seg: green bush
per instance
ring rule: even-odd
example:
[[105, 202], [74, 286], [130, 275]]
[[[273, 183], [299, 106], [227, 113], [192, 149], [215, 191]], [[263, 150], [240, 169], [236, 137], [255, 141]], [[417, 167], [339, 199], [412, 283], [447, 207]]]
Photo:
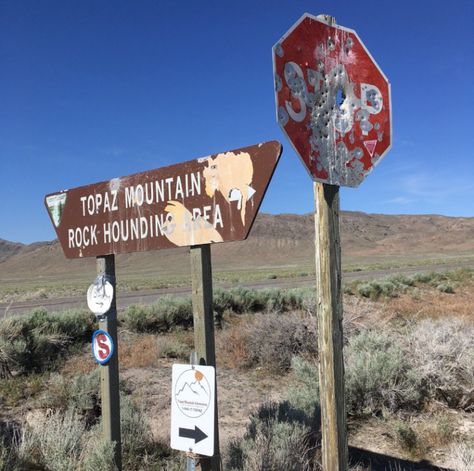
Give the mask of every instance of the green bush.
[[[419, 372], [410, 363], [404, 350], [396, 339], [386, 334], [380, 334], [370, 331], [362, 331], [349, 339], [349, 344], [345, 348], [345, 385], [346, 403], [348, 412], [354, 415], [359, 415], [363, 413], [375, 413], [381, 410], [386, 409], [393, 411], [403, 408], [411, 408], [417, 406], [423, 397], [423, 387]], [[299, 358], [295, 358], [292, 363], [294, 379], [289, 388], [289, 399], [291, 403], [309, 413], [319, 404], [319, 387], [318, 370], [314, 361]]]
[[398, 422], [395, 426], [395, 432], [396, 438], [401, 447], [413, 453], [416, 449], [418, 444], [417, 436], [415, 432], [408, 423], [404, 422]]
[[[302, 308], [307, 291], [300, 289], [286, 290], [274, 289], [254, 290], [241, 287], [229, 290], [215, 290], [213, 301], [213, 308], [216, 320], [220, 321], [226, 312], [235, 314], [276, 311], [281, 312]], [[163, 297], [153, 304], [148, 306], [144, 305], [132, 305], [119, 317], [124, 326], [132, 331], [164, 333], [179, 328], [188, 328], [192, 326], [193, 319], [192, 302], [190, 298]]]
[[314, 361], [306, 360], [300, 357], [293, 357], [291, 366], [293, 373], [295, 379], [290, 384], [288, 390], [288, 400], [293, 406], [303, 411], [310, 416], [319, 408], [320, 399], [319, 394], [319, 373], [317, 363]]
[[121, 321], [128, 329], [139, 332], [153, 332], [160, 333], [167, 332], [177, 327], [181, 327], [186, 328], [192, 326], [192, 303], [190, 298], [175, 298], [167, 296], [161, 298], [155, 303], [149, 306], [143, 305], [133, 305], [127, 308], [124, 313], [119, 317]]
[[0, 371], [4, 377], [13, 371], [23, 374], [54, 369], [60, 360], [75, 346], [90, 340], [94, 328], [95, 318], [92, 314], [84, 311], [71, 310], [60, 313], [49, 314], [45, 309], [39, 309], [25, 316], [9, 318], [0, 322]]
[[[114, 452], [114, 444], [102, 440], [102, 424], [99, 420], [92, 424], [87, 419], [85, 412], [87, 408], [86, 400], [64, 396], [64, 403], [48, 414], [47, 420], [39, 420], [25, 427], [15, 440], [8, 447], [0, 445], [0, 470], [5, 471], [32, 469], [46, 471], [110, 471], [116, 468], [113, 462]], [[176, 465], [180, 460], [176, 460], [168, 446], [153, 442], [146, 415], [142, 409], [137, 407], [127, 395], [121, 393], [121, 424], [123, 469], [130, 471], [142, 471], [160, 469], [179, 469]], [[95, 381], [92, 376], [74, 379], [71, 384], [77, 385]], [[85, 395], [88, 388], [82, 388]]]
[[443, 293], [452, 294], [455, 292], [454, 289], [453, 285], [447, 282], [446, 283], [442, 283], [437, 286], [437, 290]]
[[47, 388], [39, 399], [38, 404], [41, 408], [64, 412], [69, 408], [74, 409], [84, 420], [88, 427], [94, 425], [99, 421], [101, 412], [100, 397], [99, 391], [100, 387], [100, 372], [98, 368], [89, 373], [77, 375], [73, 378], [68, 378], [58, 374], [51, 377]]
[[366, 412], [376, 412], [384, 408], [394, 411], [404, 407], [412, 407], [418, 404], [422, 397], [422, 385], [417, 371], [412, 368], [400, 344], [396, 339], [387, 334], [367, 330], [361, 332], [350, 339], [345, 351], [346, 373], [346, 401], [348, 411], [353, 414], [358, 414]]
[[264, 469], [294, 471], [309, 471], [319, 469], [319, 464], [315, 459], [315, 451], [320, 439], [319, 432], [315, 424], [320, 423], [313, 418], [309, 418], [305, 413], [294, 408], [286, 401], [278, 404], [272, 403], [261, 406], [250, 418], [250, 423], [243, 438], [230, 442], [227, 451], [225, 469], [233, 470], [258, 471]]
[[395, 285], [399, 287], [405, 286], [406, 287], [410, 287], [414, 286], [415, 282], [414, 278], [403, 274], [394, 274], [394, 275], [387, 276], [386, 281], [390, 282]]
[[362, 284], [357, 287], [357, 291], [360, 296], [376, 300], [383, 296], [388, 298], [396, 296], [397, 292], [397, 285], [389, 280], [382, 280], [380, 281], [373, 281]]
[[412, 277], [412, 278], [415, 283], [426, 284], [432, 281], [437, 275], [435, 272], [423, 272], [421, 273], [415, 273]]

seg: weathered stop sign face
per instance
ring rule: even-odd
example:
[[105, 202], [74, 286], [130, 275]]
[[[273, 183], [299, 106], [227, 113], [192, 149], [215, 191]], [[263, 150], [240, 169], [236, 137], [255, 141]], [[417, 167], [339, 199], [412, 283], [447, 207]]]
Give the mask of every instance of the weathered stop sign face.
[[274, 72], [278, 122], [299, 155], [314, 180], [335, 185], [357, 187], [389, 149], [392, 141], [390, 90], [389, 82], [354, 31], [340, 26], [331, 26], [310, 14], [305, 14], [281, 39], [273, 48]]

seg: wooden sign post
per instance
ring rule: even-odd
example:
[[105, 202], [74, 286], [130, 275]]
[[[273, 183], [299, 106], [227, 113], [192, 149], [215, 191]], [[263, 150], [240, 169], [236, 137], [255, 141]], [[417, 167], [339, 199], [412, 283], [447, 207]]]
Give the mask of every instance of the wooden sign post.
[[[45, 204], [66, 257], [77, 258], [96, 256], [99, 277], [91, 288], [91, 310], [99, 316], [101, 329], [95, 333], [93, 340], [93, 352], [101, 366], [101, 386], [104, 428], [104, 435], [107, 440], [116, 442], [115, 455], [116, 464], [120, 467], [120, 422], [118, 376], [117, 331], [114, 254], [189, 246], [191, 255], [192, 291], [195, 343], [198, 365], [216, 366], [215, 354], [210, 243], [245, 240], [250, 231], [282, 151], [282, 145], [275, 140], [166, 167], [47, 195]], [[215, 398], [214, 453], [212, 457], [200, 457], [196, 469], [219, 471], [220, 467], [217, 409]], [[109, 297], [107, 307], [103, 308], [108, 289], [114, 298]]]
[[[191, 264], [192, 292], [193, 318], [194, 328], [194, 340], [196, 356], [196, 361], [198, 365], [216, 366], [214, 324], [212, 274], [211, 247], [208, 243], [204, 245], [196, 246], [190, 248]], [[200, 457], [195, 469], [203, 471], [220, 471], [220, 461], [218, 423], [217, 392], [217, 387], [216, 385], [215, 404], [214, 447], [214, 456], [209, 458], [205, 457]]]
[[344, 391], [344, 372], [342, 319], [343, 315], [341, 281], [341, 246], [339, 228], [339, 186], [357, 187], [392, 146], [390, 87], [388, 81], [354, 31], [337, 25], [333, 17], [325, 15], [313, 16], [305, 13], [288, 31], [273, 48], [273, 55], [277, 120], [314, 181], [315, 215], [315, 233], [320, 402], [321, 406], [322, 456], [323, 471], [345, 471], [348, 466], [348, 453]]
[[314, 188], [316, 212], [315, 217], [316, 279], [319, 360], [319, 376], [322, 434], [322, 466], [324, 470], [347, 470], [348, 454], [346, 415], [344, 393], [343, 333], [342, 326], [343, 312], [341, 282], [341, 252], [339, 222], [339, 187], [322, 183], [314, 183]]
[[97, 273], [106, 277], [112, 284], [114, 291], [112, 303], [107, 315], [102, 318], [99, 322], [99, 328], [109, 334], [112, 338], [114, 350], [112, 357], [107, 364], [101, 366], [100, 370], [101, 376], [101, 404], [103, 428], [103, 434], [105, 439], [114, 444], [114, 460], [118, 470], [122, 471], [121, 446], [120, 404], [119, 385], [118, 354], [117, 319], [116, 298], [115, 255], [97, 256]]

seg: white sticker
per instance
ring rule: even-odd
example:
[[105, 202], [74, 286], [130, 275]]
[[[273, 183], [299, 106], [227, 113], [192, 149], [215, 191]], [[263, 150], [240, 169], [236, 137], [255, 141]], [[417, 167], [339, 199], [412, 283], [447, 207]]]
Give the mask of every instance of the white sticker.
[[87, 303], [90, 310], [97, 316], [103, 315], [109, 311], [113, 300], [114, 289], [111, 283], [106, 279], [104, 275], [99, 275], [94, 282], [88, 289], [87, 294]]

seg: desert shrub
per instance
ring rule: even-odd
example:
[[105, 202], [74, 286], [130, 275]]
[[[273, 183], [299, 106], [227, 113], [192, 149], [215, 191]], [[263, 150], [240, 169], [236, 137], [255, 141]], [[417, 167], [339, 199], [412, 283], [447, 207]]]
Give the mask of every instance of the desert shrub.
[[122, 462], [124, 470], [131, 471], [163, 470], [176, 471], [184, 469], [185, 465], [185, 456], [172, 451], [167, 444], [153, 441], [152, 435], [147, 415], [143, 407], [137, 406], [130, 396], [121, 393], [121, 427], [122, 449]]
[[447, 293], [453, 293], [456, 285], [468, 283], [474, 279], [474, 270], [468, 269], [459, 269], [459, 270], [444, 272], [428, 272], [416, 273], [410, 276], [399, 274], [391, 275], [381, 280], [367, 281], [356, 280], [344, 286], [344, 293], [351, 295], [356, 293], [360, 296], [374, 300], [381, 298], [388, 298], [395, 297], [400, 293], [404, 293], [409, 289], [419, 285], [427, 285]]
[[376, 300], [382, 297], [395, 297], [397, 289], [397, 285], [391, 281], [387, 280], [382, 280], [380, 281], [373, 281], [361, 284], [357, 288], [357, 292], [360, 296]]
[[413, 281], [416, 283], [426, 284], [430, 282], [437, 276], [435, 272], [421, 272], [419, 273], [415, 273], [412, 277]]
[[409, 360], [418, 373], [421, 382], [427, 396], [446, 402], [449, 406], [462, 408], [466, 410], [474, 410], [474, 400], [472, 393], [474, 386], [474, 326], [460, 319], [450, 318], [448, 319], [423, 319], [408, 330], [404, 338], [405, 349]]
[[182, 327], [186, 328], [192, 326], [192, 304], [190, 298], [175, 298], [166, 296], [161, 298], [155, 303], [151, 305], [133, 305], [127, 308], [124, 313], [120, 316], [120, 320], [128, 329], [139, 332], [167, 332], [177, 327]]
[[25, 316], [9, 318], [0, 322], [0, 369], [3, 376], [7, 376], [14, 371], [21, 374], [51, 370], [55, 368], [60, 360], [70, 351], [71, 347], [89, 341], [94, 328], [95, 319], [93, 315], [84, 311], [71, 310], [56, 314], [49, 314], [45, 309], [39, 309]]
[[346, 374], [346, 400], [348, 411], [354, 414], [358, 414], [362, 412], [374, 412], [386, 408], [392, 411], [405, 407], [415, 406], [422, 399], [421, 386], [417, 371], [408, 362], [406, 355], [396, 338], [387, 334], [365, 330], [351, 338], [345, 350]]
[[64, 411], [58, 410], [50, 415], [46, 421], [38, 422], [28, 426], [23, 430], [20, 438], [11, 451], [15, 454], [15, 464], [19, 469], [31, 469], [53, 471], [68, 471], [73, 469], [80, 471], [112, 471], [116, 469], [114, 465], [114, 445], [101, 438], [102, 431], [100, 424], [88, 429], [82, 418], [73, 407]]
[[18, 450], [18, 456], [22, 462], [28, 462], [53, 471], [67, 471], [73, 469], [77, 469], [77, 465], [81, 452], [81, 444], [85, 431], [85, 427], [74, 409], [70, 409], [65, 412], [57, 411], [52, 413], [44, 423], [37, 422], [32, 426], [24, 428]]
[[474, 280], [474, 271], [473, 269], [465, 268], [460, 268], [453, 271], [449, 272], [449, 279], [454, 282], [462, 283], [469, 282]]
[[225, 469], [235, 470], [258, 471], [265, 469], [296, 471], [309, 471], [318, 468], [319, 464], [315, 463], [314, 457], [319, 438], [319, 431], [311, 427], [318, 422], [310, 418], [303, 412], [293, 408], [288, 402], [278, 404], [272, 403], [263, 405], [252, 415], [244, 437], [230, 442], [227, 448]]
[[180, 359], [183, 360], [189, 360], [189, 354], [192, 349], [187, 345], [178, 339], [161, 336], [156, 339], [157, 345], [157, 356], [159, 357]]
[[50, 409], [64, 413], [68, 409], [75, 410], [78, 415], [82, 418], [88, 427], [98, 422], [101, 411], [99, 390], [100, 388], [100, 371], [97, 368], [90, 373], [77, 375], [73, 378], [68, 378], [58, 374], [51, 377], [48, 387], [38, 401], [38, 405], [45, 409]]
[[91, 432], [91, 437], [83, 448], [80, 460], [80, 471], [116, 471], [117, 468], [114, 461], [114, 445], [115, 444], [97, 436], [101, 433], [98, 429], [94, 432], [98, 435], [94, 438]]
[[[363, 413], [375, 413], [385, 408], [394, 411], [401, 408], [414, 407], [422, 398], [421, 382], [417, 376], [417, 372], [409, 363], [403, 350], [396, 339], [386, 334], [380, 334], [365, 330], [353, 336], [344, 350], [345, 354], [345, 385], [346, 403], [348, 412], [355, 415]], [[291, 403], [307, 412], [311, 411], [319, 402], [319, 389], [318, 370], [314, 360], [308, 359], [295, 358], [292, 363], [294, 380], [289, 387], [289, 399]]]
[[272, 372], [287, 371], [290, 367], [293, 355], [317, 354], [316, 322], [308, 316], [302, 318], [296, 315], [286, 314], [270, 314], [266, 315], [260, 314], [244, 323], [224, 331], [219, 340], [219, 351], [226, 361], [230, 358], [234, 366], [245, 368], [261, 366]]
[[5, 436], [5, 432], [6, 431], [2, 430], [2, 435], [0, 438], [0, 471], [21, 471], [25, 469], [20, 462], [17, 451], [17, 447], [18, 435], [14, 431], [12, 435]]
[[[240, 287], [229, 290], [216, 289], [213, 298], [213, 308], [216, 320], [219, 324], [225, 312], [235, 314], [278, 311], [283, 312], [302, 308], [307, 290], [301, 289], [282, 290], [278, 289], [270, 289], [256, 290]], [[193, 318], [192, 303], [190, 298], [177, 298], [168, 296], [161, 298], [155, 303], [149, 306], [141, 305], [132, 305], [119, 317], [124, 326], [132, 331], [161, 333], [168, 332], [177, 328], [186, 328], [191, 327]]]
[[293, 357], [291, 366], [293, 373], [294, 379], [289, 386], [288, 391], [288, 401], [295, 407], [303, 411], [309, 415], [313, 414], [319, 407], [319, 373], [317, 363], [313, 360], [306, 360], [300, 357]]
[[412, 452], [416, 450], [418, 443], [416, 432], [412, 428], [409, 424], [405, 422], [400, 421], [396, 423], [394, 428], [396, 439], [399, 444], [402, 448]]
[[469, 443], [458, 443], [452, 446], [450, 451], [451, 461], [451, 466], [458, 471], [472, 471], [474, 468], [474, 442]]
[[415, 282], [413, 278], [413, 277], [402, 274], [398, 273], [400, 274], [397, 274], [391, 275], [386, 278], [386, 280], [398, 286], [404, 286], [409, 287], [414, 286]]
[[448, 282], [444, 282], [446, 283], [441, 283], [436, 287], [438, 291], [443, 292], [441, 293], [453, 294], [454, 292], [454, 288], [452, 284]]
[[[114, 445], [101, 439], [102, 433], [102, 425], [100, 421], [91, 426], [87, 422], [82, 411], [74, 407], [74, 400], [67, 409], [58, 409], [50, 414], [46, 420], [34, 423], [24, 429], [18, 442], [13, 449], [16, 462], [22, 465], [17, 469], [38, 469], [52, 471], [80, 470], [89, 471], [108, 471], [115, 469], [113, 463]], [[123, 468], [132, 471], [141, 471], [150, 469], [162, 469], [158, 465], [164, 458], [169, 459], [170, 451], [167, 446], [153, 442], [147, 419], [143, 409], [137, 407], [128, 396], [121, 394], [121, 416], [122, 458]]]
[[45, 376], [42, 374], [29, 374], [31, 375], [9, 377], [5, 378], [0, 381], [0, 404], [16, 407], [23, 401], [30, 400], [43, 390], [44, 386]]
[[146, 450], [148, 444], [152, 441], [151, 437], [151, 433], [146, 416], [143, 409], [138, 407], [125, 395], [121, 395], [121, 427], [123, 450], [123, 465], [124, 469], [138, 469], [135, 462], [139, 456], [143, 455]]
[[268, 289], [256, 290], [241, 287], [228, 290], [216, 290], [214, 297], [214, 310], [220, 313], [227, 311], [235, 314], [261, 312], [271, 312], [275, 311], [282, 312], [299, 309], [301, 309], [307, 292], [305, 289], [292, 289], [288, 290], [274, 289]]

